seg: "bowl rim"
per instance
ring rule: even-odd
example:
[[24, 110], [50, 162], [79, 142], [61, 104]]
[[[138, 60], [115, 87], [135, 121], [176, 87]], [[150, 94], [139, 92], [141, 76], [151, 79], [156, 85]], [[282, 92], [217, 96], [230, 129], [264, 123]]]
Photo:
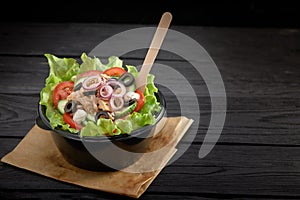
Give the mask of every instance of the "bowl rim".
[[50, 123], [49, 119], [45, 116], [44, 111], [45, 113], [46, 106], [39, 104], [38, 105], [38, 116], [41, 120], [42, 122], [48, 129], [49, 130], [69, 139], [80, 141], [84, 140], [85, 142], [103, 142], [120, 141], [127, 140], [131, 138], [136, 137], [144, 133], [146, 132], [144, 131], [149, 131], [165, 116], [166, 112], [166, 101], [164, 96], [160, 90], [159, 88], [158, 91], [155, 93], [159, 100], [161, 108], [158, 114], [157, 114], [155, 123], [147, 125], [135, 130], [128, 134], [127, 133], [113, 136], [92, 136], [84, 137], [84, 139], [80, 137], [79, 132], [77, 133], [69, 133], [71, 132], [61, 130], [58, 128], [53, 129], [50, 124]]

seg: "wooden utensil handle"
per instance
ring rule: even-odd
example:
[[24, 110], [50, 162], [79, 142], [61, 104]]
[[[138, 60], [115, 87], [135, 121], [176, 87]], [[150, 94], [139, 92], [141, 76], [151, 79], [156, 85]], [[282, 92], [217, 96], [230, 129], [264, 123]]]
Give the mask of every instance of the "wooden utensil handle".
[[145, 88], [147, 81], [147, 77], [150, 71], [158, 53], [166, 34], [172, 19], [172, 17], [171, 13], [167, 12], [165, 12], [162, 16], [151, 43], [147, 53], [140, 71], [138, 76], [136, 79], [136, 83], [137, 89], [144, 93]]

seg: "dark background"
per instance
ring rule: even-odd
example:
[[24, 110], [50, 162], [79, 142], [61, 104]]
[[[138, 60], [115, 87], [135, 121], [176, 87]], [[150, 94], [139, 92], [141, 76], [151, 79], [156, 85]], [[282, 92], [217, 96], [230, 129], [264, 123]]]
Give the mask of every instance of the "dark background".
[[105, 0], [91, 1], [87, 0], [83, 1], [65, 1], [50, 0], [46, 1], [39, 1], [35, 2], [27, 1], [19, 1], [21, 2], [12, 1], [6, 2], [7, 5], [2, 7], [0, 15], [1, 22], [71, 22], [94, 23], [126, 23], [149, 24], [157, 24], [162, 13], [169, 10], [173, 15], [172, 25], [189, 25], [212, 26], [259, 27], [284, 27], [299, 28], [300, 16], [299, 8], [297, 1], [286, 0], [276, 1], [243, 0], [239, 1], [230, 0], [218, 1], [214, 0], [206, 1], [198, 1], [184, 0], [176, 1], [172, 0], [134, 1], [103, 1]]

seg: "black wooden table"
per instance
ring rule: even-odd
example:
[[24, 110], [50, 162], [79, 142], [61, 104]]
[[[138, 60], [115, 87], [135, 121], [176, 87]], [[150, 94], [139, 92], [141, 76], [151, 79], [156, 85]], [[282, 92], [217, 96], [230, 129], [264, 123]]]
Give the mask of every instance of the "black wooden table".
[[[300, 199], [300, 90], [300, 30], [294, 29], [256, 28], [228, 28], [185, 26], [171, 26], [172, 29], [182, 32], [195, 40], [204, 47], [214, 60], [222, 76], [225, 85], [227, 97], [227, 114], [225, 124], [220, 139], [212, 151], [203, 159], [198, 159], [198, 153], [210, 121], [210, 98], [206, 90], [197, 95], [203, 115], [196, 136], [192, 144], [180, 158], [170, 165], [163, 169], [140, 199], [215, 199], [219, 198], [256, 199]], [[44, 53], [51, 53], [61, 57], [70, 57], [79, 58], [82, 52], [89, 52], [100, 42], [112, 35], [133, 28], [143, 27], [143, 25], [95, 24], [72, 24], [7, 23], [1, 24], [0, 35], [0, 150], [1, 158], [13, 149], [22, 139], [35, 123], [37, 105], [40, 91], [48, 74], [48, 65]], [[37, 198], [46, 199], [120, 199], [120, 196], [84, 188], [47, 178], [0, 162], [0, 199], [33, 199]], [[179, 68], [185, 65], [183, 59], [165, 52], [160, 52], [157, 61], [166, 65]], [[145, 51], [132, 52], [122, 58], [134, 64], [141, 64]], [[194, 89], [203, 89], [205, 84], [197, 74], [189, 76]], [[176, 115], [176, 101], [169, 98], [168, 111], [170, 116]]]

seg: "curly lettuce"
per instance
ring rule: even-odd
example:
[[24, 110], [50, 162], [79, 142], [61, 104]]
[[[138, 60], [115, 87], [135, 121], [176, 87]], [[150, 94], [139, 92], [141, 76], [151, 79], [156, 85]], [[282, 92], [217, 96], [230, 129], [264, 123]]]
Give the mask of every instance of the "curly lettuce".
[[[52, 94], [55, 87], [58, 83], [65, 81], [74, 81], [78, 74], [90, 70], [96, 70], [105, 71], [105, 70], [115, 66], [122, 67], [124, 62], [116, 56], [112, 56], [108, 58], [108, 64], [103, 64], [98, 57], [90, 57], [83, 52], [80, 58], [82, 59], [80, 64], [75, 58], [58, 58], [57, 56], [50, 54], [45, 54], [50, 69], [49, 74], [45, 81], [45, 85], [40, 92], [40, 104], [46, 106], [46, 116], [49, 120], [50, 124], [53, 129], [57, 128], [74, 133], [78, 133], [79, 131], [71, 127], [64, 122], [62, 115], [53, 105]], [[96, 123], [89, 121], [80, 131], [80, 136], [84, 137], [89, 136], [94, 136], [115, 135], [127, 133], [128, 134], [141, 127], [156, 123], [155, 115], [160, 109], [160, 105], [156, 98], [155, 94], [158, 90], [154, 83], [154, 75], [149, 74], [147, 78], [147, 85], [144, 93], [145, 101], [143, 108], [138, 112], [134, 112], [126, 117], [125, 119], [118, 119], [114, 121], [107, 119], [100, 118]], [[132, 73], [134, 77], [137, 77], [138, 71], [135, 66], [130, 65], [126, 65], [128, 72]]]

